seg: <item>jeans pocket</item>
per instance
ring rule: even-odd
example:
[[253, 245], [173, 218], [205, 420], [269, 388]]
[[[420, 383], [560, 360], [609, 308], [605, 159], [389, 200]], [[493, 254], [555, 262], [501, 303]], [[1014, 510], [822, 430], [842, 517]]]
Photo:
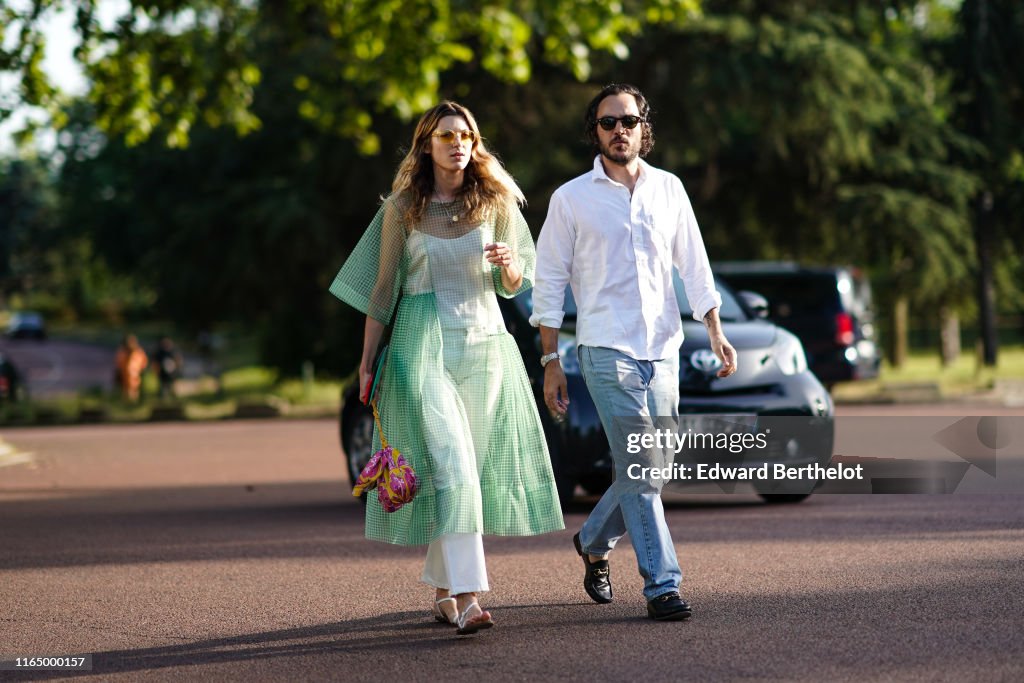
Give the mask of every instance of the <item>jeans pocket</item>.
[[636, 361], [621, 358], [615, 360], [615, 368], [616, 380], [620, 386], [629, 391], [644, 391], [646, 388], [645, 383], [639, 372]]

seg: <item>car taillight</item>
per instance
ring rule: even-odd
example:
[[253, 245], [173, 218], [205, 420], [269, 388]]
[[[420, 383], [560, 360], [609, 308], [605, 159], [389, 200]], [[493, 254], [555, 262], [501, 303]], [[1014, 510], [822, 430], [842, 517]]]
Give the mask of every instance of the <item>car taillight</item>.
[[0, 395], [7, 395], [9, 388], [9, 382], [7, 377], [0, 376]]
[[851, 346], [854, 342], [853, 320], [849, 313], [838, 313], [835, 317], [835, 326], [836, 330], [835, 337], [835, 342], [840, 345], [845, 346]]

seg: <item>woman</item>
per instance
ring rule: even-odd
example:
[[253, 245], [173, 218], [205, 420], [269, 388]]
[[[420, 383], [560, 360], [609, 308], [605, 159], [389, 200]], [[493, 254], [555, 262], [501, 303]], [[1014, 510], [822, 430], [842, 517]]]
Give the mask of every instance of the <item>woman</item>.
[[[536, 257], [532, 238], [518, 207], [525, 199], [511, 177], [486, 149], [471, 112], [454, 102], [443, 102], [421, 116], [410, 149], [398, 168], [391, 192], [330, 288], [332, 293], [367, 315], [359, 374], [361, 401], [368, 402], [377, 349], [386, 325], [395, 318], [377, 399], [385, 437], [409, 460], [421, 482], [415, 499], [396, 512], [385, 513], [374, 495], [368, 498], [366, 537], [402, 545], [429, 544], [422, 580], [435, 588], [434, 617], [456, 625], [461, 635], [493, 626], [491, 614], [480, 607], [477, 595], [489, 590], [481, 534], [532, 535], [564, 528], [544, 437], [532, 392], [517, 346], [505, 329], [495, 294], [510, 298], [530, 287]], [[374, 434], [374, 449], [379, 448], [379, 434]]]

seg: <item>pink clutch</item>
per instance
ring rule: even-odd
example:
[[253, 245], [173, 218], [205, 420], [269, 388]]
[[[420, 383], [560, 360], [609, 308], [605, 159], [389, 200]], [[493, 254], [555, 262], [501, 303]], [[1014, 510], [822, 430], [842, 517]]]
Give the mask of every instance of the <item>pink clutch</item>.
[[418, 488], [418, 481], [415, 472], [398, 450], [388, 445], [382, 429], [375, 399], [370, 401], [379, 434], [382, 448], [373, 455], [356, 480], [352, 495], [359, 497], [366, 491], [376, 488], [379, 501], [386, 512], [394, 512], [413, 499]]

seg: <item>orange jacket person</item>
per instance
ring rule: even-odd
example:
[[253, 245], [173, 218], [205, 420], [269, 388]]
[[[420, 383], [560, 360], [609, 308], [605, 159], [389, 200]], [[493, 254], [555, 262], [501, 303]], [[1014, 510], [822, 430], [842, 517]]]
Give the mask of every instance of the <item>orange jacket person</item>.
[[129, 334], [124, 337], [121, 345], [118, 349], [115, 360], [115, 364], [122, 396], [133, 403], [139, 399], [142, 373], [148, 365], [148, 357], [140, 345], [135, 335]]

